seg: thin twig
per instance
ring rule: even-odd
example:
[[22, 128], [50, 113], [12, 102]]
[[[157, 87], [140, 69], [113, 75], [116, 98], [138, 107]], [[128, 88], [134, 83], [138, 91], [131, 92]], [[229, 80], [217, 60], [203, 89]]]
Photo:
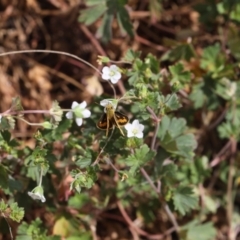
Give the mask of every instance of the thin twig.
[[133, 229], [140, 235], [147, 237], [147, 239], [158, 240], [159, 240], [163, 238], [165, 234], [150, 234], [141, 229], [136, 226], [128, 215], [121, 203], [122, 202], [118, 201], [117, 204], [120, 211], [125, 220], [128, 224]]
[[179, 226], [177, 222], [175, 217], [171, 211], [168, 205], [166, 204], [164, 207], [165, 210], [172, 223], [174, 227], [177, 232], [179, 231]]
[[140, 170], [143, 175], [152, 188], [153, 190], [154, 188], [154, 190], [158, 195], [160, 193], [159, 189], [155, 186], [152, 180], [147, 173], [143, 167], [141, 167]]
[[234, 161], [236, 156], [237, 146], [237, 142], [236, 140], [232, 138], [231, 141], [231, 151], [232, 155], [230, 159], [229, 172], [228, 176], [227, 191], [227, 216], [229, 228], [228, 231], [228, 236], [229, 240], [233, 240], [232, 235], [232, 224], [233, 206], [232, 191], [234, 172]]
[[227, 152], [227, 149], [229, 149], [232, 143], [231, 144], [231, 140], [229, 140], [225, 145], [214, 158], [211, 162], [210, 165], [210, 167], [214, 167], [219, 164], [222, 160], [221, 155], [222, 155]]
[[101, 75], [103, 74], [98, 70], [98, 69], [88, 62], [81, 58], [76, 56], [76, 55], [65, 52], [52, 50], [43, 50], [37, 49], [35, 50], [21, 50], [13, 51], [2, 53], [0, 53], [0, 57], [2, 56], [6, 56], [15, 54], [30, 53], [49, 53], [63, 55], [71, 57], [76, 59], [85, 64], [93, 69]]
[[117, 172], [120, 172], [114, 165], [111, 161], [111, 160], [107, 158], [107, 159], [104, 160]]
[[11, 239], [13, 240], [13, 236], [11, 227], [7, 218], [3, 212], [1, 210], [1, 214], [4, 218], [8, 226]]
[[159, 129], [160, 122], [158, 121], [155, 126], [154, 134], [151, 142], [151, 150], [155, 150], [155, 147], [157, 136]]

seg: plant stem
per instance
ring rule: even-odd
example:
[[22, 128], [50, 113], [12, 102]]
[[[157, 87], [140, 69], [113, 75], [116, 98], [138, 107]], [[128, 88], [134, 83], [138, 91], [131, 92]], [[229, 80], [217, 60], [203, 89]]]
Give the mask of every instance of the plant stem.
[[63, 55], [71, 57], [78, 60], [83, 63], [90, 67], [100, 74], [101, 76], [102, 74], [98, 69], [88, 62], [81, 58], [73, 54], [68, 53], [66, 52], [51, 50], [43, 50], [37, 49], [35, 50], [23, 50], [13, 51], [2, 53], [0, 53], [0, 57], [3, 56], [11, 55], [15, 54], [30, 53], [49, 53]]
[[233, 205], [232, 192], [233, 183], [234, 171], [234, 162], [236, 154], [237, 147], [237, 143], [235, 139], [232, 138], [231, 141], [231, 156], [230, 160], [229, 171], [227, 187], [227, 218], [229, 227], [228, 232], [228, 239], [230, 240], [234, 240], [233, 237], [234, 233], [233, 235], [232, 230], [233, 232], [232, 225]]

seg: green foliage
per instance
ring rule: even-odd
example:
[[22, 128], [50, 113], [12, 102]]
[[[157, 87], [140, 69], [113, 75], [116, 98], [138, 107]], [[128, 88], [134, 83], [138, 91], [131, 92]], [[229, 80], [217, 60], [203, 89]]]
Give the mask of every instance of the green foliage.
[[186, 71], [184, 71], [184, 68], [182, 64], [178, 63], [178, 64], [169, 67], [171, 74], [172, 74], [172, 78], [170, 82], [174, 87], [174, 89], [178, 90], [182, 88], [183, 88], [186, 83], [189, 83], [190, 79], [190, 72]]
[[167, 61], [167, 60], [172, 62], [175, 61], [183, 60], [190, 61], [191, 58], [195, 56], [195, 52], [193, 46], [189, 44], [182, 44], [175, 47], [169, 51], [164, 54], [161, 59], [161, 61]]
[[193, 221], [186, 225], [181, 229], [181, 233], [182, 239], [191, 240], [191, 239], [208, 240], [214, 239], [215, 236], [216, 238], [216, 231], [212, 223], [207, 223], [201, 224], [196, 220]]
[[148, 146], [145, 144], [143, 145], [142, 145], [140, 149], [136, 149], [134, 154], [132, 154], [128, 157], [125, 159], [126, 163], [126, 165], [130, 167], [129, 172], [132, 175], [143, 166], [148, 162], [152, 160], [155, 154], [154, 152], [150, 150]]
[[[236, 1], [225, 1], [227, 0], [220, 2], [217, 5], [217, 10], [219, 14], [223, 14], [224, 15], [228, 18], [235, 21], [240, 22], [240, 3], [239, 3]], [[230, 15], [229, 13], [230, 11]]]
[[43, 228], [42, 221], [38, 218], [34, 221], [32, 221], [30, 225], [25, 222], [22, 222], [22, 223], [18, 229], [16, 240], [60, 240], [60, 236], [47, 236], [47, 230]]
[[117, 20], [118, 23], [122, 32], [129, 34], [132, 38], [133, 36], [133, 28], [127, 11], [124, 6], [126, 3], [126, 1], [118, 0], [113, 1], [111, 0], [97, 1], [93, 1], [89, 0], [91, 1], [86, 1], [88, 6], [91, 7], [81, 11], [80, 13], [79, 22], [83, 22], [87, 25], [89, 25], [93, 23], [99, 19], [102, 15], [102, 21], [101, 25], [98, 30], [97, 34], [100, 39], [104, 42], [108, 42], [112, 37], [112, 24], [114, 17], [115, 13], [116, 14]]
[[92, 167], [89, 167], [86, 171], [82, 171], [78, 170], [72, 171], [72, 176], [74, 179], [71, 184], [71, 185], [70, 189], [73, 190], [73, 189], [77, 191], [79, 194], [81, 191], [82, 187], [88, 188], [88, 189], [92, 187], [97, 178], [96, 173]]
[[194, 195], [192, 189], [189, 187], [179, 185], [173, 192], [173, 201], [175, 209], [180, 212], [180, 214], [184, 215], [192, 209], [196, 209], [198, 205], [198, 200], [197, 196]]
[[158, 136], [161, 142], [160, 141], [161, 147], [162, 147], [168, 152], [174, 153], [174, 154], [178, 155], [183, 156], [190, 159], [192, 158], [194, 154], [193, 152], [196, 147], [196, 141], [193, 135], [189, 133], [185, 135], [186, 127], [186, 123], [185, 119], [181, 118], [180, 119], [174, 118], [170, 119], [169, 117], [165, 115], [162, 119], [158, 133]]
[[17, 203], [6, 204], [3, 200], [1, 200], [0, 205], [0, 210], [1, 214], [4, 218], [8, 218], [19, 223], [23, 218], [24, 216], [24, 212], [23, 208], [19, 207], [18, 207]]
[[0, 187], [3, 189], [7, 189], [8, 187], [8, 175], [6, 169], [3, 165], [0, 165]]

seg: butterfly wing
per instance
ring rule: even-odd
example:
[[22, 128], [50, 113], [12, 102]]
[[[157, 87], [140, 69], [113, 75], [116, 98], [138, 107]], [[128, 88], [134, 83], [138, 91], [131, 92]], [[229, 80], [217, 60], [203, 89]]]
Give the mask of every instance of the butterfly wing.
[[107, 122], [108, 120], [107, 115], [105, 112], [100, 119], [97, 124], [97, 126], [99, 129], [106, 130], [107, 128], [112, 129], [114, 124], [112, 120], [113, 119], [109, 119], [109, 127]]
[[126, 125], [127, 124], [129, 120], [127, 116], [117, 111], [115, 113], [115, 117], [112, 119], [114, 119], [114, 123], [117, 127]]

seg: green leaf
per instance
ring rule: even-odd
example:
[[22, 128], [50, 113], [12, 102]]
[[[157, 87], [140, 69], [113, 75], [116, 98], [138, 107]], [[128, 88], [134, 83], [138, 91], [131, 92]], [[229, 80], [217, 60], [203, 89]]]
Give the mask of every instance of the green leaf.
[[195, 10], [199, 12], [199, 20], [204, 23], [207, 30], [212, 30], [213, 26], [215, 27], [216, 22], [216, 17], [219, 15], [217, 11], [217, 5], [215, 1], [214, 0], [209, 0], [206, 8], [206, 3], [198, 4], [197, 4], [194, 6]]
[[210, 222], [208, 223], [202, 224], [192, 225], [188, 228], [187, 235], [187, 240], [191, 240], [195, 239], [202, 240], [210, 240], [215, 239], [217, 233], [215, 228], [214, 227], [212, 222]]
[[84, 155], [85, 156], [78, 156], [76, 163], [76, 165], [80, 167], [81, 168], [85, 168], [91, 164], [92, 160], [92, 153], [90, 149], [87, 149], [87, 150]]
[[170, 119], [169, 117], [165, 115], [162, 119], [161, 123], [160, 124], [160, 128], [158, 134], [158, 135], [162, 141], [163, 139], [165, 134], [168, 132], [171, 138], [175, 138], [182, 134], [186, 129], [186, 120], [183, 118], [178, 118], [180, 119], [173, 117], [175, 118]]
[[239, 137], [239, 128], [235, 127], [231, 121], [226, 121], [228, 122], [225, 122], [218, 126], [217, 130], [218, 130], [220, 138], [222, 139], [226, 139], [226, 138], [228, 139], [232, 137], [233, 136], [237, 137], [238, 135]]
[[239, 3], [235, 5], [233, 9], [232, 7], [232, 10], [230, 14], [230, 19], [240, 22], [240, 4]]
[[237, 83], [225, 77], [219, 80], [216, 86], [215, 93], [222, 98], [226, 100], [231, 100], [235, 94], [237, 89]]
[[78, 209], [82, 207], [86, 204], [89, 203], [90, 200], [88, 195], [86, 194], [88, 193], [80, 193], [82, 194], [77, 194], [71, 197], [70, 198], [68, 201], [69, 208], [70, 207], [76, 208]]
[[198, 109], [202, 107], [203, 106], [206, 99], [206, 96], [205, 96], [203, 88], [204, 84], [203, 82], [198, 84], [197, 84], [193, 86], [193, 88], [192, 92], [189, 96], [190, 100], [192, 100], [194, 105], [194, 109]]
[[168, 131], [164, 136], [164, 140], [163, 138], [161, 142], [161, 147], [162, 147], [167, 151], [173, 153], [178, 151], [177, 144], [175, 140], [173, 139], [169, 133]]
[[7, 172], [5, 168], [1, 163], [0, 166], [0, 188], [5, 189], [9, 188], [8, 187], [8, 176]]
[[186, 120], [182, 118], [176, 119], [178, 118], [174, 118], [170, 119], [166, 114], [162, 119], [157, 136], [160, 140], [160, 144], [166, 151], [180, 155], [190, 159], [193, 157], [194, 153], [195, 152], [193, 152], [196, 147], [196, 141], [194, 135], [185, 133], [186, 129]]
[[239, 45], [240, 39], [240, 34], [237, 26], [235, 25], [229, 25], [227, 33], [228, 34], [227, 39], [227, 43], [232, 55], [239, 61], [240, 59], [240, 43]]
[[44, 139], [45, 140], [50, 142], [58, 140], [62, 140], [62, 134], [69, 129], [71, 125], [71, 121], [67, 119], [63, 119], [65, 120], [61, 121], [57, 127], [57, 128], [49, 130], [47, 129], [42, 130], [41, 133]]
[[190, 95], [190, 99], [194, 102], [194, 106], [195, 108], [199, 108], [203, 106], [205, 104], [206, 108], [210, 110], [215, 110], [221, 103], [218, 96], [214, 91], [216, 88], [216, 84], [218, 84], [218, 82], [209, 75], [205, 75], [204, 77], [203, 75], [203, 82], [197, 84], [193, 87], [193, 91]]
[[82, 187], [88, 188], [88, 189], [92, 187], [95, 182], [97, 178], [96, 171], [91, 167], [90, 167], [85, 170], [87, 171], [73, 170], [71, 173], [71, 174], [74, 179], [74, 180], [71, 184], [71, 185], [70, 189], [73, 190], [73, 189], [80, 193]]
[[11, 178], [10, 176], [9, 181], [8, 183], [10, 192], [19, 191], [19, 192], [23, 190], [23, 186], [22, 182], [18, 181], [20, 180], [14, 179], [12, 176]]
[[174, 65], [169, 67], [170, 71], [172, 75], [172, 77], [171, 82], [173, 83], [177, 81], [181, 82], [182, 83], [188, 83], [190, 80], [190, 72], [186, 71], [184, 71], [184, 68], [182, 64], [180, 63], [178, 63]]
[[2, 131], [1, 134], [4, 140], [8, 143], [10, 142], [11, 136], [10, 132], [8, 131]]
[[178, 94], [172, 93], [174, 94], [169, 94], [165, 96], [160, 96], [160, 105], [163, 113], [165, 113], [179, 109], [182, 105], [181, 104], [179, 101], [179, 99], [177, 95]]
[[189, 134], [182, 135], [176, 138], [177, 147], [179, 152], [182, 156], [184, 156], [189, 159], [191, 159], [194, 155], [193, 150], [195, 150], [197, 146], [197, 141], [196, 143], [195, 137], [194, 135], [189, 133]]
[[131, 49], [128, 49], [125, 55], [122, 60], [123, 61], [132, 62], [136, 59], [140, 57], [141, 53], [142, 52], [136, 52]]
[[22, 108], [20, 97], [17, 97], [12, 99], [11, 111], [15, 112], [22, 111], [23, 110], [23, 106]]
[[201, 67], [207, 71], [212, 72], [217, 72], [221, 71], [224, 67], [224, 60], [223, 56], [220, 52], [221, 48], [219, 43], [216, 44], [208, 47], [204, 49], [201, 60], [200, 65]]
[[227, 15], [230, 19], [240, 22], [240, 4], [236, 1], [223, 1], [216, 4], [218, 12], [221, 14], [223, 14]]
[[130, 155], [125, 161], [126, 165], [130, 167], [129, 173], [133, 174], [141, 167], [147, 162], [152, 160], [155, 154], [155, 152], [151, 151], [147, 145], [145, 144], [143, 145], [142, 145], [140, 149], [136, 149], [134, 154]]
[[158, 176], [160, 176], [162, 178], [168, 179], [167, 180], [169, 183], [171, 179], [175, 179], [176, 178], [176, 174], [178, 170], [178, 169], [177, 165], [173, 164], [174, 163], [170, 163], [166, 165], [164, 165], [160, 168], [158, 172]]
[[170, 62], [178, 61], [183, 59], [184, 60], [191, 61], [189, 60], [195, 56], [195, 52], [193, 46], [190, 44], [182, 44], [184, 45], [180, 45], [171, 50], [167, 52], [162, 56], [161, 61], [172, 61]]
[[173, 201], [175, 209], [175, 210], [179, 211], [181, 215], [184, 215], [192, 209], [193, 209], [197, 208], [198, 204], [198, 200], [197, 196], [194, 195], [192, 189], [189, 187], [184, 186], [180, 186], [176, 188], [175, 188], [173, 192]]
[[11, 211], [10, 214], [9, 218], [10, 216], [10, 219], [19, 223], [23, 218], [24, 216], [24, 212], [23, 208], [19, 207], [18, 208], [18, 204], [14, 202], [15, 203], [11, 203], [9, 207], [10, 207]]
[[151, 70], [151, 74], [154, 73], [156, 74], [159, 73], [160, 69], [159, 68], [159, 61], [155, 56], [150, 53], [149, 53], [145, 59], [145, 65], [146, 63]]
[[91, 25], [93, 23], [98, 19], [107, 11], [107, 7], [105, 2], [100, 1], [100, 4], [94, 6], [81, 11], [80, 13], [80, 17], [78, 19], [79, 22], [83, 22], [87, 25]]
[[15, 119], [11, 116], [7, 116], [9, 117], [2, 117], [0, 123], [0, 130], [7, 130], [14, 129], [15, 125]]
[[123, 32], [127, 32], [129, 36], [133, 37], [134, 35], [133, 31], [133, 27], [128, 13], [126, 9], [124, 8], [126, 7], [119, 7], [117, 11], [117, 19], [121, 29]]
[[97, 36], [105, 43], [109, 41], [112, 37], [112, 28], [111, 30], [113, 18], [113, 14], [111, 14], [107, 12], [108, 13], [105, 13], [103, 17], [101, 26], [100, 27], [97, 32]]
[[86, 3], [87, 6], [91, 6], [98, 5], [102, 4], [103, 1], [107, 2], [105, 1], [107, 0], [87, 0]]

